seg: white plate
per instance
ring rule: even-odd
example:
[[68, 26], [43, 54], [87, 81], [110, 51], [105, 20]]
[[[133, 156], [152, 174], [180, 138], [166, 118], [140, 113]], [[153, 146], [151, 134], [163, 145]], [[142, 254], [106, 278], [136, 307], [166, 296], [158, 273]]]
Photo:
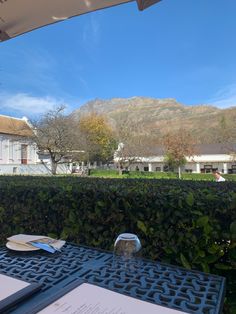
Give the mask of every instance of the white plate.
[[33, 251], [40, 250], [40, 248], [32, 247], [34, 246], [30, 247], [26, 246], [27, 245], [20, 244], [13, 242], [9, 241], [6, 243], [6, 247], [9, 249], [17, 251]]

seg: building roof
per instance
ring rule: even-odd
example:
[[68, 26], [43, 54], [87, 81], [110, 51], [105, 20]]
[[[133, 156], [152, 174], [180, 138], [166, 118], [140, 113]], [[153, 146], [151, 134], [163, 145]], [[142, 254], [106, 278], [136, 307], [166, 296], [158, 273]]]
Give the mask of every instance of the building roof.
[[20, 136], [28, 137], [32, 137], [34, 134], [32, 129], [27, 122], [27, 119], [25, 118], [20, 119], [7, 116], [0, 115], [0, 134], [6, 134]]
[[196, 149], [198, 154], [228, 154], [234, 151], [236, 151], [236, 144], [224, 143], [216, 143], [212, 144], [202, 144], [196, 145]]
[[[208, 155], [215, 154], [213, 155], [224, 154], [229, 154], [233, 152], [236, 152], [236, 144], [224, 143], [214, 143], [212, 144], [199, 144], [195, 146], [196, 150], [196, 154], [194, 155]], [[165, 152], [164, 147], [160, 146], [155, 146], [157, 147], [153, 147], [152, 151], [152, 155], [155, 156], [160, 156], [165, 154]]]

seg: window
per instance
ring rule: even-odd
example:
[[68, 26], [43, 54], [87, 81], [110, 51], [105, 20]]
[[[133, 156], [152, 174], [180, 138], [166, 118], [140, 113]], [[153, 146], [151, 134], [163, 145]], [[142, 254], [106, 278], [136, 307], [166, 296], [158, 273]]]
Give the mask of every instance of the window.
[[158, 172], [161, 171], [161, 167], [156, 167], [156, 171]]
[[169, 166], [168, 165], [164, 165], [164, 169], [163, 167], [164, 172], [166, 172], [170, 171]]
[[185, 172], [188, 173], [192, 173], [192, 169], [185, 169]]
[[21, 164], [27, 164], [28, 148], [28, 146], [24, 144], [22, 144], [21, 147]]
[[231, 173], [234, 174], [236, 174], [236, 165], [232, 165]]
[[144, 171], [147, 171], [145, 172], [149, 171], [149, 167], [147, 166], [145, 166], [144, 169]]
[[204, 165], [204, 172], [207, 173], [211, 173], [213, 171], [212, 166], [213, 165]]
[[212, 165], [204, 165], [204, 168], [207, 169], [212, 169]]

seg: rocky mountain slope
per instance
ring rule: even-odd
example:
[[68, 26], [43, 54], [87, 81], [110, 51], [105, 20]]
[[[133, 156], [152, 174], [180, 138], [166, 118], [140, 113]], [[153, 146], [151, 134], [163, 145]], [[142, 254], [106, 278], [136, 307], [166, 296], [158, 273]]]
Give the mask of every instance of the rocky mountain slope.
[[236, 129], [236, 106], [226, 109], [221, 109], [208, 105], [202, 105], [190, 106], [179, 103], [174, 99], [158, 99], [143, 97], [133, 97], [131, 98], [115, 98], [107, 100], [97, 99], [88, 102], [72, 113], [72, 115], [75, 119], [79, 119], [83, 115], [93, 112], [106, 115], [111, 123], [115, 128], [129, 124], [131, 134], [133, 133], [157, 138], [169, 131], [183, 128], [191, 132], [198, 143], [214, 143], [222, 140], [222, 130], [226, 130], [230, 134], [234, 134]]

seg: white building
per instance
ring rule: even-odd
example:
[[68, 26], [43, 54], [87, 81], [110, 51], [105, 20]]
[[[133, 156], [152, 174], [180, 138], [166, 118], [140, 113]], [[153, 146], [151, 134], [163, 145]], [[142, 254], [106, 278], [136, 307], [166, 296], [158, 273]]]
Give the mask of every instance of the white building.
[[[39, 154], [36, 143], [34, 141], [34, 131], [32, 126], [29, 122], [25, 117], [21, 119], [2, 115], [0, 115], [0, 174], [14, 174], [33, 175], [35, 174], [40, 175], [51, 174], [51, 165], [50, 156], [47, 154]], [[57, 172], [61, 174], [65, 174], [69, 172], [68, 168], [67, 163], [58, 165], [58, 169]]]
[[7, 116], [0, 115], [0, 174], [7, 173], [11, 174], [14, 173], [19, 173], [21, 166], [26, 165], [35, 165], [39, 162], [38, 158], [36, 145], [32, 139], [34, 134], [32, 129], [26, 117], [21, 119]]
[[[231, 145], [230, 148], [223, 144], [202, 144], [196, 146], [197, 155], [186, 158], [187, 162], [182, 170], [186, 172], [199, 173], [206, 173], [218, 170], [223, 173], [236, 173], [236, 161], [235, 157], [230, 152], [232, 149], [236, 153], [236, 144]], [[129, 166], [130, 170], [151, 171], [165, 171], [169, 170], [165, 167], [164, 156], [164, 152], [163, 148], [159, 146], [160, 147], [154, 147], [153, 150], [152, 156], [147, 157], [143, 157], [131, 158], [135, 161]], [[113, 161], [118, 162], [119, 157], [115, 157]]]

